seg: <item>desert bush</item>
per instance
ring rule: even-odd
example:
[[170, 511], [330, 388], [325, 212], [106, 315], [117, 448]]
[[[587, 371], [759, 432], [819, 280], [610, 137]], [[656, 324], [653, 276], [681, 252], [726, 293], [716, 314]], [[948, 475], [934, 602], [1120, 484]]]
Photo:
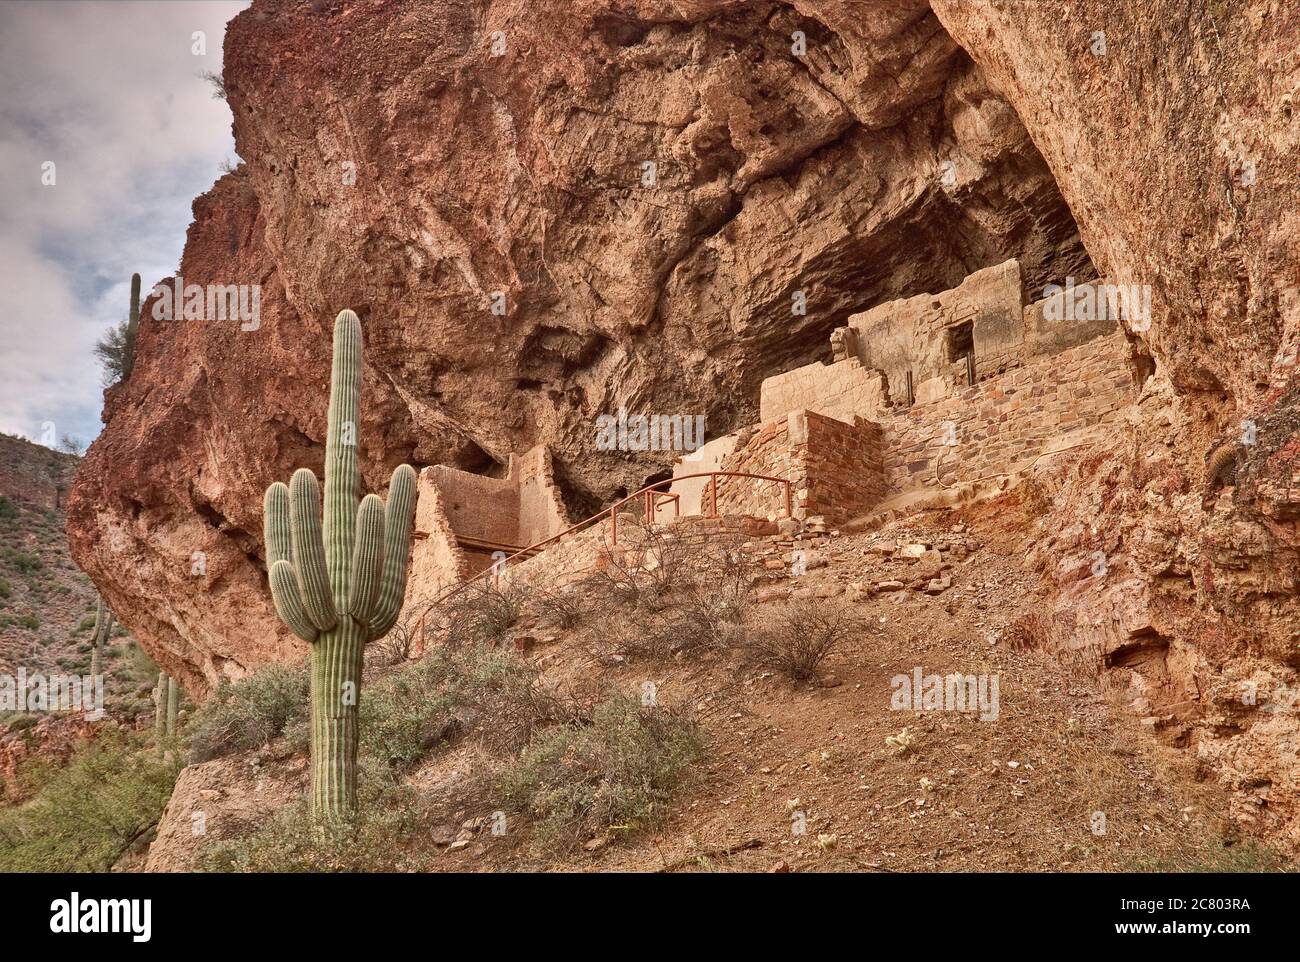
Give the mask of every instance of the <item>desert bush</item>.
[[45, 776], [47, 780], [36, 796], [24, 806], [0, 812], [0, 872], [36, 872], [107, 871], [159, 818], [173, 788], [178, 771], [176, 764], [145, 748], [140, 738], [107, 732], [76, 754], [62, 770]]
[[451, 598], [432, 615], [442, 626], [448, 644], [455, 646], [476, 645], [495, 645], [504, 640], [511, 629], [519, 623], [530, 593], [528, 586], [521, 583], [506, 582], [499, 585], [493, 583], [491, 579], [483, 578]]
[[656, 824], [665, 813], [665, 807], [686, 768], [702, 754], [703, 742], [697, 726], [682, 715], [662, 708], [643, 708], [637, 700], [619, 693], [595, 706], [589, 724], [575, 721], [543, 730], [499, 776], [498, 788], [506, 804], [535, 818], [538, 837], [551, 843], [571, 844], [583, 838], [610, 830], [631, 831]]
[[[661, 658], [706, 647], [727, 646], [744, 617], [750, 590], [759, 578], [759, 567], [752, 555], [742, 549], [741, 539], [694, 541], [681, 538], [670, 542], [671, 573], [650, 577], [638, 549], [632, 555], [636, 563], [625, 563], [597, 573], [581, 584], [599, 612], [588, 635], [599, 646], [608, 646], [621, 655]], [[654, 532], [651, 542], [660, 536]]]
[[0, 599], [9, 599], [12, 595], [12, 587], [9, 581], [4, 578], [0, 578]]
[[0, 496], [0, 519], [8, 520], [17, 516], [18, 512], [16, 507], [6, 496]]
[[743, 635], [740, 645], [745, 654], [756, 663], [775, 669], [798, 681], [817, 680], [820, 665], [839, 644], [866, 630], [868, 625], [846, 604], [829, 600], [807, 600], [794, 602], [765, 611]]
[[413, 791], [384, 784], [380, 794], [366, 790], [376, 784], [362, 768], [358, 811], [347, 818], [323, 823], [312, 819], [306, 800], [281, 810], [249, 836], [208, 846], [200, 852], [196, 868], [212, 872], [313, 872], [426, 871], [435, 851]]
[[272, 664], [235, 683], [222, 683], [209, 699], [194, 713], [189, 729], [189, 758], [195, 763], [262, 746], [288, 732], [298, 742], [309, 715], [309, 680], [305, 666], [291, 667]]
[[402, 613], [388, 633], [367, 647], [366, 652], [368, 659], [373, 660], [376, 664], [386, 666], [400, 665], [408, 660], [415, 645], [421, 626], [421, 609], [408, 609]]
[[581, 584], [558, 588], [534, 590], [529, 600], [530, 607], [538, 614], [539, 618], [564, 630], [571, 630], [579, 626], [587, 615], [591, 605], [589, 596]]
[[27, 574], [38, 571], [44, 566], [40, 558], [25, 552], [10, 548], [4, 551], [3, 558], [9, 565], [20, 573]]

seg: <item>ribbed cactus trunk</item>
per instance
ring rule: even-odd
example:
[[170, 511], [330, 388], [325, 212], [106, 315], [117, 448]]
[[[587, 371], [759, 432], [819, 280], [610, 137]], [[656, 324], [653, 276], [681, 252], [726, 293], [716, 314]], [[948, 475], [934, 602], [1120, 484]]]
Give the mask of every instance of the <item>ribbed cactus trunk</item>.
[[264, 505], [264, 530], [270, 586], [278, 615], [298, 636], [312, 643], [312, 809], [318, 817], [337, 818], [355, 809], [359, 705], [364, 646], [387, 632], [397, 619], [405, 589], [415, 491], [415, 471], [405, 464], [393, 471], [387, 505], [376, 494], [360, 498], [360, 473], [357, 451], [362, 342], [360, 323], [354, 312], [345, 310], [336, 317], [326, 444], [323, 523], [319, 484], [310, 469], [296, 471], [289, 486], [277, 482], [268, 489]]
[[109, 639], [113, 626], [113, 616], [101, 598], [98, 602], [95, 624], [93, 632], [90, 676], [98, 677], [100, 673], [102, 647]]
[[170, 737], [175, 735], [181, 690], [177, 680], [173, 677], [169, 676], [167, 680], [167, 703], [165, 735]]
[[166, 733], [166, 701], [168, 686], [168, 675], [164, 672], [159, 672], [157, 685], [154, 690], [155, 714], [155, 735], [160, 741]]

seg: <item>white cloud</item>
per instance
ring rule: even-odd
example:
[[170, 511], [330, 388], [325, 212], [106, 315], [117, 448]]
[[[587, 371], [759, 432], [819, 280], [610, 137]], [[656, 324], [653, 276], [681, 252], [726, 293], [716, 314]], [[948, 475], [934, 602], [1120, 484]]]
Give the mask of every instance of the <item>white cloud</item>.
[[[182, 2], [7, 3], [0, 6], [0, 430], [40, 439], [41, 423], [54, 420], [58, 434], [71, 433], [88, 440], [98, 432], [102, 373], [91, 352], [97, 337], [126, 314], [130, 274], [140, 272], [145, 292], [156, 280], [177, 270], [193, 198], [216, 181], [222, 159], [235, 159], [229, 110], [199, 74], [220, 69], [224, 26], [247, 2]], [[41, 185], [42, 163], [55, 162], [56, 186]], [[191, 53], [194, 31], [206, 33], [206, 57]]]

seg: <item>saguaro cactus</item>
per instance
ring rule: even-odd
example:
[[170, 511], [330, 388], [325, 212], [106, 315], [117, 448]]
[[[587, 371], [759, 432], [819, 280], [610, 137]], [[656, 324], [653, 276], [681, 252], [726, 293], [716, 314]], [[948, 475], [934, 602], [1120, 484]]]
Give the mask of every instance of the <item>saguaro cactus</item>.
[[298, 469], [287, 486], [279, 481], [268, 488], [264, 502], [264, 530], [270, 586], [277, 614], [292, 631], [312, 645], [311, 696], [312, 813], [331, 819], [355, 809], [356, 788], [357, 720], [364, 646], [387, 633], [398, 617], [405, 590], [417, 476], [409, 465], [400, 465], [392, 474], [387, 502], [373, 494], [360, 498], [357, 446], [362, 340], [359, 318], [346, 309], [336, 317], [326, 445], [323, 525], [318, 481], [312, 470]]
[[169, 675], [167, 680], [166, 725], [165, 733], [169, 738], [176, 733], [176, 726], [181, 690], [177, 680]]
[[155, 705], [155, 737], [161, 740], [166, 731], [166, 703], [168, 687], [168, 675], [160, 670], [156, 687], [153, 692]]
[[114, 622], [113, 615], [101, 598], [98, 602], [92, 644], [91, 668], [90, 673], [92, 677], [97, 677], [100, 672], [101, 648], [107, 641], [111, 634]]

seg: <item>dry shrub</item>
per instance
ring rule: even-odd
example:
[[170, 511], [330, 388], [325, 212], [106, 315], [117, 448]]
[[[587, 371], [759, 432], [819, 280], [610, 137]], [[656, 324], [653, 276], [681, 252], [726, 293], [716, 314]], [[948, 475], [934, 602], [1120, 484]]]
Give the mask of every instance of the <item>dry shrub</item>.
[[565, 630], [571, 630], [580, 626], [587, 615], [590, 607], [586, 591], [580, 584], [551, 589], [534, 589], [529, 599], [529, 608], [538, 615], [539, 620], [547, 622]]
[[499, 792], [510, 807], [537, 818], [536, 830], [543, 840], [564, 845], [610, 830], [629, 832], [659, 823], [685, 769], [703, 753], [703, 740], [695, 723], [679, 712], [663, 708], [647, 708], [627, 695], [615, 694], [596, 705], [589, 719], [556, 726], [539, 733], [499, 777]]
[[661, 658], [682, 652], [728, 644], [735, 625], [743, 621], [748, 595], [761, 573], [753, 555], [745, 550], [743, 537], [689, 537], [662, 527], [647, 529], [630, 526], [625, 550], [614, 552], [610, 564], [583, 582], [584, 594], [602, 614], [591, 632], [597, 642], [608, 645], [620, 654]]
[[755, 663], [777, 670], [797, 681], [811, 681], [819, 678], [819, 667], [835, 648], [843, 642], [868, 630], [868, 624], [845, 603], [823, 599], [796, 601], [765, 611], [745, 635], [740, 648]]
[[523, 582], [505, 581], [499, 585], [489, 578], [482, 578], [448, 599], [434, 611], [433, 616], [444, 634], [448, 644], [457, 647], [469, 645], [492, 646], [501, 643], [522, 618], [531, 593], [530, 587]]
[[388, 633], [366, 648], [367, 659], [380, 666], [391, 666], [401, 664], [408, 660], [418, 638], [421, 626], [422, 610], [413, 608], [403, 612]]

